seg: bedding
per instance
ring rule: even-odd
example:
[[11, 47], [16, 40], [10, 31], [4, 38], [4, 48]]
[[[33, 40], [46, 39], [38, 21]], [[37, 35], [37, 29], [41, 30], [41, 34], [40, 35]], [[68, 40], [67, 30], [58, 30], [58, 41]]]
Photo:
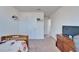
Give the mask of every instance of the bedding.
[[27, 52], [28, 50], [28, 49], [27, 45], [25, 41], [19, 41], [13, 40], [9, 40], [7, 41], [6, 41], [0, 44], [0, 52]]
[[79, 52], [79, 35], [74, 36], [73, 38], [75, 45], [75, 51], [78, 52]]

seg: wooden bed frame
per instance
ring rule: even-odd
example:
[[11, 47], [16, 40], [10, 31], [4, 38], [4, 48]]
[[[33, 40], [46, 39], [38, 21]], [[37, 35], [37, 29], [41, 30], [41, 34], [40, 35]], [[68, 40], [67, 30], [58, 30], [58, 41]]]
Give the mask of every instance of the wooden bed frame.
[[1, 36], [1, 41], [6, 40], [14, 40], [12, 39], [14, 36], [18, 36], [20, 40], [25, 41], [26, 41], [27, 46], [29, 49], [29, 42], [28, 44], [29, 40], [28, 42], [29, 38], [27, 35], [7, 35], [5, 36]]

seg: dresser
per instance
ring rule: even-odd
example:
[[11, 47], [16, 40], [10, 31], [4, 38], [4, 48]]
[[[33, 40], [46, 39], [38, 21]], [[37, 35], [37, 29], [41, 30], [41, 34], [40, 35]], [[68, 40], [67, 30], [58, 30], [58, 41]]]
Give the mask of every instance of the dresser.
[[73, 51], [73, 53], [75, 48], [73, 40], [71, 39], [67, 36], [62, 35], [58, 34], [57, 33], [57, 38], [56, 45], [58, 49], [62, 52], [68, 52]]

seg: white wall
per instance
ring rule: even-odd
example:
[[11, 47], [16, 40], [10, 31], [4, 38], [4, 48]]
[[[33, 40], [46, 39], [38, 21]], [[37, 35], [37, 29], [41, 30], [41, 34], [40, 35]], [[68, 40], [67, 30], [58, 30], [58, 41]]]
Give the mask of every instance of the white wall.
[[51, 16], [52, 21], [52, 25], [51, 34], [54, 38], [56, 38], [56, 34], [61, 34], [62, 32], [62, 25], [76, 26], [79, 26], [79, 7], [63, 7], [61, 8], [55, 13]]
[[50, 35], [48, 34], [50, 34], [51, 24], [51, 19], [50, 19], [47, 17], [45, 17], [44, 20], [44, 34]]
[[6, 7], [2, 6], [4, 7], [0, 6], [0, 35], [15, 34], [18, 32], [18, 28], [17, 30], [18, 26], [18, 23], [12, 19], [13, 14], [14, 15], [18, 15], [18, 11], [12, 7]]
[[[19, 27], [19, 34], [25, 34], [29, 35], [30, 39], [44, 39], [44, 13], [42, 12], [20, 12], [20, 16]], [[35, 19], [40, 18], [41, 20], [42, 21], [38, 21]]]
[[[42, 12], [18, 12], [15, 8], [11, 7], [0, 7], [0, 36], [4, 35], [15, 34], [24, 34], [29, 35], [30, 39], [44, 39], [44, 13]], [[20, 18], [17, 20], [12, 19], [13, 14], [14, 15], [16, 15]], [[35, 19], [40, 18], [41, 20], [42, 21], [38, 21]]]
[[45, 17], [44, 20], [44, 34], [48, 34], [48, 29], [47, 31], [48, 27], [48, 17]]

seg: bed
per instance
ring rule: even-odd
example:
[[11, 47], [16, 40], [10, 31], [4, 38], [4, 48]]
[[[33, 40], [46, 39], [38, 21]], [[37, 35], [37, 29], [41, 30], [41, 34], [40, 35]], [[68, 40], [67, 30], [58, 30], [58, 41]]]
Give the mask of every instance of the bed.
[[79, 33], [77, 36], [76, 34], [73, 38], [73, 40], [75, 44], [75, 51], [78, 52], [79, 52]]
[[[66, 42], [68, 38], [72, 43], [71, 44], [74, 48], [75, 52], [79, 52], [79, 26], [62, 26], [62, 34], [67, 36]], [[69, 41], [69, 43], [70, 43], [70, 42]], [[75, 44], [72, 44], [73, 43]]]
[[28, 52], [29, 51], [29, 47], [28, 40], [29, 39], [27, 35], [6, 35], [8, 36], [3, 36], [1, 37], [0, 46], [0, 52]]

